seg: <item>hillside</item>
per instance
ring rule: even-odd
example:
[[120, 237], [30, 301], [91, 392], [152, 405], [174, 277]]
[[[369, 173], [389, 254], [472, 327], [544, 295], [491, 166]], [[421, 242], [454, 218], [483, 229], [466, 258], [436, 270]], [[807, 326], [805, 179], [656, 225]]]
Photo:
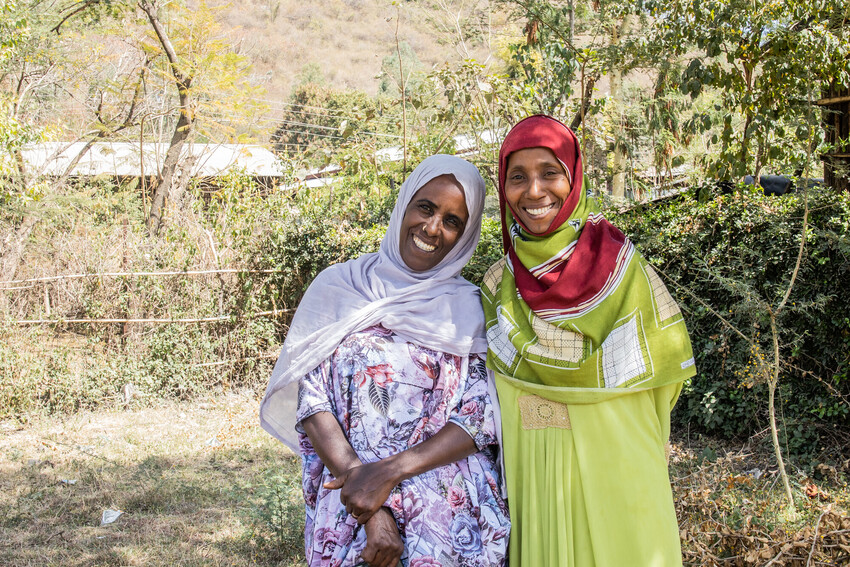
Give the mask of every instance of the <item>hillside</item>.
[[[408, 43], [425, 68], [471, 57], [483, 62], [511, 35], [518, 36], [524, 23], [512, 21], [506, 14], [492, 12], [488, 2], [479, 0], [450, 2], [394, 2], [387, 0], [249, 0], [238, 4], [222, 0], [210, 0], [209, 4], [222, 10], [222, 23], [240, 52], [253, 62], [255, 77], [266, 86], [268, 100], [285, 101], [304, 66], [318, 65], [328, 83], [336, 87], [357, 89], [372, 94], [378, 91], [379, 81], [376, 77], [380, 71], [383, 58], [395, 52], [397, 32], [399, 41]], [[468, 39], [462, 43], [457, 32], [458, 27], [463, 29]]]

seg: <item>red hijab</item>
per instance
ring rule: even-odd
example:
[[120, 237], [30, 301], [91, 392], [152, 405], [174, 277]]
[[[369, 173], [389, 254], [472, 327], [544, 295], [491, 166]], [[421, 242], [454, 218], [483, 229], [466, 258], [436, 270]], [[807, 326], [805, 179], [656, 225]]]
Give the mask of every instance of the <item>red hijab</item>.
[[[535, 115], [518, 122], [507, 135], [501, 147], [499, 158], [499, 194], [504, 248], [511, 261], [518, 292], [534, 312], [568, 309], [583, 304], [602, 290], [616, 268], [618, 256], [627, 240], [623, 233], [598, 214], [592, 201], [588, 202], [583, 185], [582, 161], [578, 137], [565, 125], [551, 116]], [[508, 160], [511, 154], [519, 150], [537, 147], [549, 149], [563, 165], [570, 177], [571, 190], [548, 230], [541, 234], [532, 233], [523, 225], [506, 200], [505, 188]], [[564, 241], [564, 246], [577, 237], [566, 227], [560, 230], [564, 223], [575, 213], [575, 222], [581, 221], [576, 247], [562, 258], [552, 257], [554, 267], [539, 277], [534, 276], [523, 262], [513, 245], [506, 209], [510, 210], [512, 219], [534, 240], [545, 237]]]

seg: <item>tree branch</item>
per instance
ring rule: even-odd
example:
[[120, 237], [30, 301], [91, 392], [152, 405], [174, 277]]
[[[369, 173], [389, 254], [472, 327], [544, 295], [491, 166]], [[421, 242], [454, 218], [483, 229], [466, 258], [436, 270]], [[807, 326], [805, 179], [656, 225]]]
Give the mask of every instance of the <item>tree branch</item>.
[[65, 16], [60, 21], [57, 25], [53, 27], [50, 31], [55, 32], [58, 36], [61, 32], [61, 27], [70, 19], [94, 5], [99, 4], [101, 0], [86, 0], [82, 5], [73, 10]]
[[181, 104], [188, 100], [188, 96], [187, 92], [191, 86], [192, 78], [184, 75], [180, 70], [179, 59], [173, 46], [157, 15], [157, 6], [148, 0], [139, 0], [138, 6], [144, 11], [156, 34], [165, 53], [178, 86], [179, 95], [181, 100]]

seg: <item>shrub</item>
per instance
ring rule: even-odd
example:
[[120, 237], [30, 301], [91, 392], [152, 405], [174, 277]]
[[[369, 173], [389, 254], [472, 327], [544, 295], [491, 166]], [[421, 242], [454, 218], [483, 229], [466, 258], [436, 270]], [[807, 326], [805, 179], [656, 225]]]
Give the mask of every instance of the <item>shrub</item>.
[[[759, 191], [743, 190], [732, 195], [718, 196], [703, 203], [690, 196], [655, 206], [639, 206], [621, 214], [613, 213], [612, 220], [631, 237], [650, 262], [662, 273], [683, 308], [692, 339], [699, 374], [687, 386], [674, 414], [678, 423], [725, 436], [748, 435], [766, 427], [766, 388], [756, 369], [771, 353], [767, 304], [776, 307], [788, 287], [797, 258], [801, 236], [804, 201], [802, 195], [766, 196]], [[850, 195], [818, 189], [809, 194], [809, 225], [802, 263], [787, 306], [778, 319], [782, 363], [778, 391], [790, 452], [813, 453], [823, 432], [835, 428], [846, 428], [850, 395], [850, 321], [847, 314], [850, 291]], [[749, 339], [744, 341], [732, 327]]]
[[462, 271], [461, 275], [474, 284], [480, 285], [487, 270], [502, 257], [502, 237], [500, 221], [485, 216], [482, 220], [481, 237], [473, 256]]
[[250, 507], [242, 511], [248, 516], [246, 538], [255, 545], [259, 554], [277, 561], [292, 560], [303, 556], [304, 548], [304, 505], [299, 471], [297, 471], [298, 459], [287, 459], [283, 470], [268, 471], [260, 484], [255, 487], [255, 500]]

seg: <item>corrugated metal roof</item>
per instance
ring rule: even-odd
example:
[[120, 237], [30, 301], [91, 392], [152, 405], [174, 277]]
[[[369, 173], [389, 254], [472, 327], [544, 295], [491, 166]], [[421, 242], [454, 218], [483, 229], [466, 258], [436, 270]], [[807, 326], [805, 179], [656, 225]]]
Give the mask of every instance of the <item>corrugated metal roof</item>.
[[[281, 177], [286, 174], [277, 157], [268, 149], [258, 145], [230, 144], [194, 144], [183, 146], [182, 156], [194, 155], [196, 161], [192, 169], [192, 177], [217, 177], [233, 170], [243, 170], [251, 176], [264, 177]], [[143, 163], [145, 176], [158, 174], [169, 146], [163, 143], [146, 143], [141, 145], [127, 142], [96, 142], [74, 167], [71, 176], [96, 176], [100, 175], [129, 176], [141, 176]], [[62, 175], [75, 157], [85, 148], [85, 142], [45, 142], [26, 146], [22, 152], [24, 160], [35, 174]]]
[[[156, 175], [161, 169], [169, 144], [161, 143], [147, 143], [141, 144], [128, 142], [96, 142], [72, 169], [71, 176], [109, 176], [132, 177], [144, 175]], [[265, 147], [257, 145], [235, 144], [207, 144], [196, 143], [184, 145], [182, 159], [191, 154], [196, 158], [191, 177], [218, 177], [234, 170], [240, 170], [254, 177], [285, 177], [287, 173], [275, 155]], [[85, 142], [45, 142], [26, 146], [21, 153], [31, 173], [61, 176], [73, 160], [85, 147]], [[465, 155], [478, 151], [478, 142], [493, 143], [498, 142], [498, 135], [491, 130], [481, 132], [478, 137], [467, 135], [454, 136], [457, 154]], [[324, 168], [303, 172], [297, 176], [309, 184], [316, 184], [316, 179], [333, 176], [340, 172], [340, 167], [334, 164]], [[376, 150], [376, 162], [399, 161], [403, 158], [403, 148], [399, 146]]]

